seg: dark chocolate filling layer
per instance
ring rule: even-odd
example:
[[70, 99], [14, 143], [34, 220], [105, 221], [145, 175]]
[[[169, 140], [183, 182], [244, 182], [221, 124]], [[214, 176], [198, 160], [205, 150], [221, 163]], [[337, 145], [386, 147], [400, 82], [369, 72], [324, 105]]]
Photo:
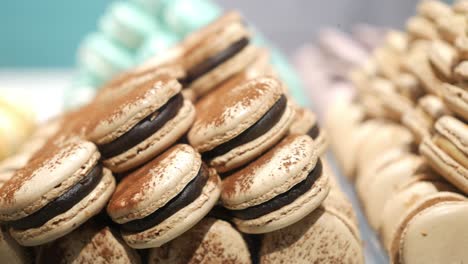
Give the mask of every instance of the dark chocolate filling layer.
[[322, 164], [320, 158], [315, 167], [308, 175], [306, 179], [292, 187], [291, 189], [286, 192], [281, 194], [266, 202], [255, 206], [240, 210], [235, 210], [231, 211], [231, 214], [238, 219], [247, 220], [258, 218], [262, 216], [277, 210], [295, 201], [299, 197], [304, 194], [311, 189], [313, 185], [316, 181], [322, 174]]
[[286, 109], [287, 101], [286, 97], [283, 94], [278, 101], [273, 105], [271, 109], [265, 114], [253, 125], [239, 135], [229, 141], [222, 144], [209, 151], [203, 153], [204, 158], [209, 159], [219, 156], [223, 155], [233, 149], [254, 140], [264, 134], [272, 128], [281, 118]]
[[317, 123], [307, 132], [307, 136], [308, 135], [313, 139], [317, 139], [319, 135], [320, 131], [320, 129]]
[[39, 227], [43, 225], [51, 219], [69, 210], [70, 209], [85, 197], [96, 187], [102, 178], [102, 164], [97, 164], [83, 179], [72, 187], [70, 189], [54, 200], [50, 202], [42, 208], [34, 213], [24, 218], [7, 223], [12, 227], [16, 229], [22, 230]]
[[191, 181], [188, 184], [183, 190], [166, 204], [149, 215], [141, 219], [134, 220], [121, 225], [122, 229], [131, 232], [140, 232], [146, 230], [159, 224], [183, 208], [187, 206], [200, 196], [202, 190], [206, 183], [209, 177], [207, 169], [202, 165], [196, 177]]
[[104, 159], [110, 158], [125, 152], [152, 135], [162, 127], [171, 119], [175, 117], [182, 106], [184, 100], [182, 94], [180, 93], [171, 98], [167, 103], [153, 113], [146, 117], [124, 134], [113, 141], [105, 144], [99, 145], [98, 147]]
[[185, 87], [194, 81], [215, 68], [222, 64], [229, 59], [235, 55], [243, 49], [249, 44], [249, 39], [245, 37], [233, 43], [227, 48], [217, 54], [210, 57], [205, 60], [187, 71], [187, 76], [183, 79], [179, 82]]

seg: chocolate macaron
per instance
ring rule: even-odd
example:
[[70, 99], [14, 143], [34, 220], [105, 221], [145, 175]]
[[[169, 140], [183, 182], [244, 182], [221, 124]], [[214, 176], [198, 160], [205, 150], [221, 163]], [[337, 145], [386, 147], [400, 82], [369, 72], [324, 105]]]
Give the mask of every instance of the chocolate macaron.
[[197, 225], [182, 235], [160, 247], [151, 249], [149, 255], [148, 264], [185, 264], [202, 263], [206, 264], [213, 263], [232, 263], [247, 264], [252, 263], [248, 247], [246, 242], [240, 233], [227, 222], [213, 218], [204, 218]]
[[295, 135], [303, 135], [305, 134], [310, 136], [314, 141], [316, 145], [317, 151], [319, 156], [322, 156], [326, 152], [328, 145], [328, 138], [326, 132], [322, 129], [320, 127], [318, 123], [317, 116], [311, 111], [305, 108], [298, 108], [296, 111], [295, 117], [292, 123], [290, 128], [289, 133]]
[[25, 264], [32, 263], [31, 258], [31, 253], [28, 248], [20, 246], [10, 235], [6, 227], [0, 227], [0, 263], [4, 263]]
[[36, 264], [61, 263], [102, 263], [131, 264], [138, 264], [142, 262], [136, 250], [132, 249], [122, 241], [118, 234], [109, 227], [95, 221], [90, 221], [71, 233], [61, 238], [40, 247], [37, 252], [36, 259]]
[[188, 134], [188, 139], [191, 145], [201, 153], [211, 167], [215, 168], [219, 172], [225, 172], [239, 167], [253, 160], [275, 144], [287, 133], [294, 116], [294, 112], [283, 91], [281, 82], [276, 79], [268, 77], [260, 77], [232, 87], [217, 89], [203, 98], [196, 104], [197, 116], [194, 124]]
[[292, 224], [300, 220], [319, 206], [326, 197], [329, 191], [329, 185], [328, 176], [318, 155], [313, 140], [307, 135], [292, 135], [287, 137], [276, 146], [244, 168], [237, 171], [223, 180], [223, 189], [221, 195], [221, 199], [223, 206], [230, 210], [234, 218], [234, 222], [241, 231], [254, 234], [271, 232]]
[[468, 194], [468, 144], [468, 128], [467, 124], [451, 116], [443, 116], [435, 123], [435, 133], [433, 137], [424, 139], [420, 146], [420, 152], [429, 160], [429, 164], [446, 179], [466, 194]]
[[121, 173], [137, 167], [150, 160], [177, 141], [188, 129], [192, 123], [195, 115], [194, 107], [189, 100], [184, 99], [181, 93], [181, 86], [171, 74], [161, 74], [142, 83], [123, 96], [117, 96], [114, 100], [96, 106], [100, 111], [93, 116], [87, 137], [92, 141], [96, 143], [103, 157], [103, 164], [114, 172]]
[[130, 174], [120, 182], [107, 207], [107, 211], [113, 221], [120, 225], [122, 235], [127, 244], [134, 248], [145, 248], [158, 247], [180, 235], [189, 229], [202, 219], [212, 208], [216, 203], [220, 194], [220, 179], [213, 169], [210, 169], [203, 164], [200, 156], [190, 145], [180, 144], [171, 148], [156, 158]]
[[241, 71], [254, 61], [257, 51], [256, 47], [251, 44], [250, 33], [246, 27], [239, 13], [232, 11], [223, 15], [213, 22], [201, 29], [190, 34], [183, 42], [185, 49], [184, 63], [187, 74], [186, 78], [181, 82], [187, 87], [193, 90], [197, 97], [199, 97], [207, 93], [223, 81], [227, 79], [231, 76]]
[[0, 188], [0, 220], [9, 226], [11, 235], [22, 245], [31, 246], [47, 243], [69, 233], [94, 215], [100, 212], [107, 202], [115, 188], [115, 180], [110, 171], [104, 168], [98, 162], [100, 155], [95, 145], [90, 142], [77, 139], [58, 147], [54, 145], [47, 146], [39, 151], [37, 155], [24, 168], [17, 170], [11, 179]]

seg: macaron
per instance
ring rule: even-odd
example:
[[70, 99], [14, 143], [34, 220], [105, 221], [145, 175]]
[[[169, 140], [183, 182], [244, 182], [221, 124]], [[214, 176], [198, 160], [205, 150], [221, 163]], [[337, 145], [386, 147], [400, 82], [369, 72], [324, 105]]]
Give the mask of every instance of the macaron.
[[453, 70], [460, 60], [458, 52], [455, 47], [448, 43], [444, 41], [440, 40], [436, 40], [431, 42], [428, 52], [428, 58], [434, 72], [441, 80], [453, 80]]
[[452, 11], [450, 6], [447, 4], [443, 2], [435, 0], [427, 0], [419, 3], [417, 7], [417, 13], [422, 16], [432, 21], [436, 21], [437, 20], [441, 17], [448, 16], [452, 15]]
[[466, 194], [468, 194], [468, 160], [467, 156], [468, 150], [466, 142], [468, 141], [468, 126], [463, 122], [451, 116], [443, 116], [435, 123], [435, 135], [431, 138], [425, 138], [419, 147], [420, 153], [428, 159], [430, 165], [446, 179]]
[[261, 242], [260, 257], [259, 263], [291, 263], [292, 260], [295, 263], [364, 263], [363, 251], [357, 226], [346, 216], [341, 213], [338, 209], [328, 205], [322, 205], [300, 221], [294, 224], [279, 230], [263, 235]]
[[202, 163], [201, 157], [190, 145], [180, 144], [174, 146], [159, 156], [125, 177], [119, 184], [107, 207], [107, 212], [114, 222], [119, 224], [123, 237], [127, 244], [134, 248], [146, 248], [159, 247], [184, 233], [199, 222], [215, 205], [219, 198], [221, 182], [216, 172]]
[[41, 264], [54, 263], [106, 263], [137, 264], [141, 263], [140, 255], [133, 249], [126, 245], [123, 241], [111, 228], [101, 223], [91, 220], [71, 233], [50, 243], [41, 246], [37, 251], [35, 263]]
[[186, 37], [183, 42], [186, 49], [184, 60], [184, 67], [187, 72], [187, 77], [183, 80], [184, 86], [193, 90], [197, 97], [201, 97], [210, 91], [219, 84], [231, 76], [241, 71], [254, 61], [257, 50], [250, 42], [250, 33], [246, 27], [240, 15], [236, 12], [232, 12], [227, 13], [208, 25]]
[[463, 120], [468, 120], [468, 91], [460, 85], [453, 85], [448, 83], [444, 83], [442, 87], [443, 93], [443, 99], [448, 108], [452, 111]]
[[400, 72], [393, 81], [399, 93], [404, 96], [411, 100], [415, 104], [419, 98], [425, 94], [425, 92], [421, 85], [420, 81], [412, 74], [407, 72]]
[[23, 246], [33, 246], [46, 243], [68, 234], [103, 209], [115, 188], [115, 180], [110, 171], [104, 168], [98, 163], [100, 155], [95, 145], [87, 141], [76, 139], [59, 147], [53, 144], [45, 146], [25, 167], [16, 171], [12, 178], [0, 188], [0, 220], [9, 226], [11, 235]]
[[412, 133], [417, 143], [421, 142], [424, 137], [430, 136], [433, 132], [433, 126], [436, 120], [442, 116], [450, 113], [449, 109], [448, 109], [444, 103], [439, 97], [432, 95], [426, 95], [419, 99], [416, 107], [410, 111], [405, 113], [402, 118], [402, 124], [406, 126]]
[[444, 16], [437, 19], [436, 22], [437, 30], [442, 39], [452, 44], [454, 44], [459, 36], [462, 36], [466, 30], [468, 24], [465, 18], [465, 16], [468, 12], [467, 10], [463, 11], [462, 8], [455, 10], [457, 6], [453, 5], [454, 13], [448, 16]]
[[[422, 211], [412, 218], [410, 222], [408, 223], [400, 240], [400, 247], [399, 251], [400, 257], [400, 263], [463, 263], [468, 261], [468, 254], [465, 247], [468, 243], [468, 239], [466, 235], [468, 231], [466, 224], [468, 220], [468, 201], [457, 201], [440, 203]], [[425, 255], [420, 253], [425, 251]]]
[[99, 29], [117, 43], [134, 52], [142, 45], [149, 35], [156, 33], [162, 27], [159, 23], [158, 20], [153, 17], [143, 9], [131, 2], [126, 2], [120, 1], [111, 4], [105, 14], [100, 18], [99, 25]]
[[27, 248], [21, 246], [12, 238], [8, 232], [7, 228], [3, 227], [0, 227], [0, 262], [4, 263], [8, 263], [23, 264], [32, 263], [31, 258], [32, 258], [31, 253]]
[[466, 222], [468, 218], [468, 202], [465, 196], [450, 192], [438, 192], [432, 195], [428, 195], [413, 205], [399, 225], [392, 241], [389, 255], [392, 263], [462, 263], [468, 260], [468, 255], [466, 251], [466, 245], [468, 242], [466, 234], [467, 232]]
[[181, 93], [181, 86], [171, 74], [163, 73], [154, 76], [142, 82], [138, 80], [138, 84], [127, 92], [102, 104], [97, 104], [97, 109], [91, 121], [88, 129], [87, 138], [96, 143], [103, 157], [103, 164], [114, 172], [122, 173], [137, 167], [150, 160], [177, 141], [189, 128], [195, 116], [195, 109], [189, 100], [184, 99]]
[[367, 217], [369, 223], [374, 230], [378, 230], [380, 228], [382, 221], [382, 211], [390, 196], [391, 198], [401, 183], [411, 179], [415, 174], [428, 171], [428, 167], [424, 160], [421, 156], [408, 154], [403, 156], [399, 159], [392, 162], [381, 168], [376, 173], [372, 178], [359, 178], [357, 184], [361, 200], [363, 204]]
[[320, 156], [324, 155], [327, 149], [328, 145], [328, 138], [326, 133], [322, 128], [321, 130], [318, 123], [317, 116], [311, 111], [305, 108], [298, 108], [295, 115], [294, 119], [289, 130], [289, 134], [298, 135], [308, 135], [314, 140], [319, 157]]
[[406, 25], [406, 29], [411, 39], [436, 40], [439, 37], [433, 21], [425, 17], [421, 16], [414, 16], [407, 20]]
[[329, 181], [321, 160], [318, 156], [314, 142], [308, 135], [292, 135], [287, 137], [276, 146], [248, 165], [223, 179], [221, 198], [222, 205], [231, 211], [234, 218], [233, 220], [239, 230], [245, 233], [256, 234], [271, 232], [285, 227], [299, 221], [319, 206], [326, 197], [329, 191]]
[[201, 153], [209, 165], [221, 173], [235, 169], [253, 160], [274, 145], [287, 133], [294, 116], [294, 111], [283, 92], [282, 82], [270, 77], [259, 77], [232, 87], [228, 86], [217, 89], [206, 96], [196, 104], [197, 116], [193, 125], [188, 134], [188, 142]]
[[396, 233], [398, 226], [400, 223], [410, 211], [413, 206], [424, 199], [439, 192], [454, 191], [453, 187], [437, 175], [426, 172], [427, 173], [416, 175], [409, 180], [402, 183], [397, 191], [387, 201], [383, 209], [381, 216], [382, 222], [379, 230], [380, 237], [385, 249], [389, 252], [392, 241]]
[[148, 264], [159, 264], [169, 263], [174, 264], [197, 263], [243, 263], [248, 264], [252, 263], [250, 253], [246, 242], [240, 233], [227, 222], [208, 217], [203, 219], [191, 229], [185, 233], [160, 247], [156, 248], [150, 249], [148, 260]]

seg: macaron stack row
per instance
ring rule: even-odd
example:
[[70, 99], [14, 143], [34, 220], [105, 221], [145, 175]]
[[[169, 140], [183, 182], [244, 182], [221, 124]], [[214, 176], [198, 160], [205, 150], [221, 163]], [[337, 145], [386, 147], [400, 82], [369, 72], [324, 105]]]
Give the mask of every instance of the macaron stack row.
[[374, 51], [373, 55], [365, 65], [351, 73], [351, 79], [358, 93], [353, 101], [341, 101], [336, 103], [329, 113], [327, 121], [332, 147], [344, 173], [354, 182], [370, 225], [377, 231], [393, 263], [463, 263], [468, 261], [468, 225], [468, 161], [468, 99], [466, 61], [468, 19], [468, 1], [457, 1], [451, 6], [439, 1], [424, 1], [419, 4], [417, 15], [408, 20], [406, 32], [393, 31], [387, 35], [385, 43]]
[[[118, 74], [136, 66], [154, 56], [165, 56], [166, 51], [190, 33], [215, 20], [222, 12], [218, 5], [209, 0], [134, 0], [132, 1], [118, 1], [111, 4], [107, 9], [104, 15], [99, 19], [97, 31], [88, 35], [82, 42], [78, 51], [78, 75], [67, 94], [67, 107], [79, 106], [89, 101], [103, 84]], [[272, 49], [271, 62], [278, 71], [284, 81], [288, 83], [300, 103], [305, 104], [301, 83], [284, 56], [277, 49]], [[271, 47], [269, 43], [257, 34], [254, 41], [262, 46]]]
[[164, 53], [114, 78], [103, 86], [91, 103], [49, 121], [41, 130], [54, 132], [40, 133], [41, 147], [25, 157], [16, 167], [11, 167], [9, 178], [0, 189], [0, 219], [1, 223], [0, 252], [6, 262], [28, 263], [33, 258], [37, 263], [74, 262], [129, 263], [245, 263], [325, 262], [363, 263], [362, 247], [353, 208], [335, 183], [334, 175], [323, 156], [327, 147], [327, 135], [318, 125], [316, 116], [308, 110], [299, 107], [289, 95], [286, 85], [278, 77], [268, 61], [268, 51], [256, 46], [251, 42], [252, 34], [238, 13], [229, 12], [191, 35]]

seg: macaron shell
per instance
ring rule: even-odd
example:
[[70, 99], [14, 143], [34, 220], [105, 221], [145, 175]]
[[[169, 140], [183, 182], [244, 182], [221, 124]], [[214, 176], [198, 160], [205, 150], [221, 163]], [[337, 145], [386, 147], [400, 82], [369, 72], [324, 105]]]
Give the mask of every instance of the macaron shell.
[[221, 191], [221, 181], [216, 173], [212, 172], [208, 181], [199, 197], [190, 204], [183, 208], [173, 215], [166, 219], [161, 223], [147, 230], [138, 233], [122, 232], [123, 238], [130, 247], [139, 249], [159, 247], [184, 233], [198, 223], [203, 217], [207, 215], [217, 202]]
[[447, 180], [456, 186], [466, 194], [468, 194], [468, 169], [461, 165], [441, 149], [428, 138], [424, 139], [419, 148], [420, 153], [426, 157], [429, 160], [431, 167], [441, 174]]
[[214, 158], [208, 162], [210, 166], [214, 167], [220, 173], [226, 172], [239, 167], [253, 160], [273, 146], [286, 135], [294, 116], [294, 112], [288, 102], [286, 108], [280, 119], [269, 131], [257, 138], [245, 144], [231, 150], [225, 154]]
[[100, 110], [92, 120], [90, 127], [90, 133], [86, 136], [97, 144], [103, 144], [111, 142], [119, 137], [129, 130], [148, 115], [154, 112], [165, 104], [168, 100], [181, 91], [181, 85], [169, 75], [162, 75], [148, 81], [137, 89], [133, 89], [125, 96], [121, 96], [116, 98], [102, 107], [100, 107]]
[[[410, 154], [408, 150], [404, 148], [393, 148], [395, 149], [390, 149], [381, 153], [380, 158], [376, 159], [371, 162], [365, 167], [360, 169], [357, 175], [357, 182], [354, 184], [357, 186], [361, 186], [360, 182], [364, 183], [368, 179], [372, 179], [380, 169], [390, 164], [406, 155]], [[359, 178], [363, 178], [362, 180]], [[360, 194], [361, 192], [357, 193]]]
[[447, 105], [451, 110], [459, 115], [465, 120], [468, 120], [468, 93], [466, 90], [456, 86], [448, 84], [444, 84], [444, 88], [443, 90], [444, 92], [443, 97]]
[[438, 204], [422, 211], [409, 222], [402, 236], [400, 244], [400, 263], [463, 263], [468, 261], [468, 253], [465, 246], [468, 245], [468, 227], [466, 224], [468, 220], [468, 203], [466, 200], [459, 202], [447, 202]]
[[311, 189], [295, 200], [291, 203], [277, 210], [252, 220], [243, 220], [235, 218], [233, 220], [239, 230], [245, 233], [252, 234], [259, 234], [271, 232], [288, 226], [294, 224], [319, 207], [328, 195], [330, 188], [328, 177], [324, 169], [321, 175], [313, 185]]
[[0, 216], [3, 221], [9, 221], [18, 219], [26, 216], [36, 211], [52, 200], [58, 197], [83, 178], [97, 162], [100, 156], [95, 145], [87, 141], [78, 140], [70, 143], [60, 148], [53, 146], [49, 146], [42, 150], [41, 156], [28, 163], [26, 167], [16, 172], [12, 180], [3, 186], [0, 193]]
[[400, 260], [400, 248], [403, 236], [406, 228], [409, 222], [419, 213], [424, 210], [440, 203], [466, 201], [466, 197], [456, 193], [450, 192], [438, 192], [432, 195], [427, 195], [423, 197], [423, 199], [417, 202], [406, 211], [401, 217], [395, 232], [393, 236], [390, 245], [390, 249], [388, 253], [392, 263], [399, 263], [396, 261]]
[[161, 247], [151, 249], [148, 263], [152, 264], [161, 263], [159, 264], [170, 263], [179, 264], [200, 262], [198, 263], [243, 263], [247, 264], [251, 263], [250, 254], [246, 243], [240, 233], [233, 228], [229, 223], [221, 220], [217, 220], [213, 218], [205, 218], [190, 230], [172, 241], [167, 243]]
[[426, 179], [418, 179], [418, 180], [400, 189], [391, 197], [387, 201], [382, 212], [382, 223], [379, 230], [382, 242], [386, 250], [389, 252], [391, 248], [391, 244], [397, 232], [398, 227], [401, 221], [403, 221], [404, 217], [413, 206], [427, 197], [435, 194], [440, 191], [453, 191], [453, 188], [445, 182]]
[[107, 207], [107, 212], [115, 222], [122, 224], [132, 220], [144, 218], [163, 206], [169, 201], [175, 197], [197, 176], [202, 164], [201, 157], [193, 148], [188, 145], [180, 144], [171, 148], [144, 166], [128, 175], [120, 182]]
[[449, 116], [442, 117], [436, 122], [435, 127], [437, 132], [445, 137], [454, 145], [464, 153], [465, 155], [468, 154], [468, 139], [468, 125], [462, 121], [455, 118], [455, 117]]
[[361, 242], [352, 223], [349, 223], [347, 219], [340, 216], [333, 211], [320, 206], [317, 210], [307, 216], [298, 223], [274, 232], [265, 234], [262, 240], [262, 246], [260, 252], [260, 263], [289, 263], [292, 259], [296, 263], [332, 263], [336, 261], [340, 263], [364, 263]]
[[[199, 152], [204, 152], [212, 149], [221, 144], [226, 142], [240, 134], [260, 119], [277, 101], [281, 97], [282, 93], [281, 83], [275, 79], [267, 77], [260, 77], [237, 86], [228, 90], [219, 89], [208, 95], [201, 100], [196, 104], [197, 117], [192, 128], [188, 134], [188, 140]], [[226, 98], [221, 103], [218, 98]]]
[[33, 228], [24, 230], [9, 229], [13, 238], [20, 244], [24, 246], [35, 246], [52, 241], [69, 233], [85, 222], [93, 216], [99, 213], [105, 206], [115, 189], [115, 180], [110, 171], [104, 168], [102, 179], [93, 191], [83, 198], [80, 202], [73, 206], [70, 210], [51, 219], [43, 225], [37, 228]]
[[103, 164], [108, 167], [114, 172], [124, 172], [143, 164], [160, 153], [173, 144], [186, 133], [192, 124], [195, 118], [195, 108], [189, 100], [185, 100], [181, 109], [180, 109], [175, 117], [168, 121], [157, 131], [152, 135], [135, 146], [123, 153], [103, 161]]
[[[291, 134], [298, 134], [300, 135], [307, 134], [310, 129], [318, 122], [316, 115], [311, 111], [304, 108], [296, 109], [295, 117], [290, 127], [289, 132]], [[325, 153], [328, 146], [328, 136], [324, 129], [320, 129], [319, 135], [314, 141], [317, 148], [317, 152], [318, 152], [320, 156]]]
[[426, 1], [420, 2], [417, 7], [418, 14], [419, 14], [429, 19], [434, 21], [441, 17], [448, 16], [452, 14], [452, 11], [450, 6], [445, 3], [439, 1], [433, 0], [428, 0]]
[[279, 194], [284, 193], [300, 182], [302, 182], [314, 168], [316, 166], [318, 157], [315, 151], [312, 139], [307, 136], [304, 135], [300, 136], [289, 136], [282, 141], [274, 148], [250, 164], [245, 168], [229, 176], [223, 180], [223, 190], [221, 196], [222, 204], [227, 208], [237, 210], [251, 207], [266, 202], [270, 200]]
[[6, 230], [0, 229], [0, 262], [5, 263], [18, 264], [22, 264], [31, 263], [31, 257], [27, 249], [22, 247], [10, 236]]
[[43, 246], [38, 249], [35, 263], [41, 264], [54, 263], [97, 263], [136, 264], [141, 263], [140, 257], [136, 251], [130, 248], [123, 242], [121, 238], [116, 236], [110, 228], [93, 222], [88, 222], [71, 233], [61, 238]]
[[412, 133], [414, 137], [417, 142], [421, 142], [423, 138], [427, 137], [431, 135], [432, 125], [423, 115], [421, 112], [416, 109], [413, 109], [403, 115], [401, 120], [402, 124], [406, 126]]

